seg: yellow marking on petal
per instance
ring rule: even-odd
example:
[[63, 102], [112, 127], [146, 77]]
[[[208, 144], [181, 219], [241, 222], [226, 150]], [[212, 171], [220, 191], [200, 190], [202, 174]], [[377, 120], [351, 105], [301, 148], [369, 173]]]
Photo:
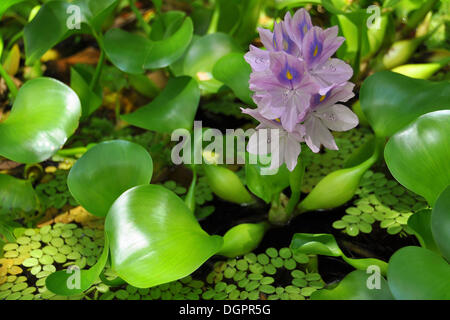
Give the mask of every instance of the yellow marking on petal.
[[293, 77], [289, 70], [287, 70], [286, 73], [286, 77], [288, 80], [292, 80], [293, 78]]
[[318, 51], [318, 46], [316, 45], [313, 55], [315, 57], [317, 55]]
[[303, 28], [303, 33], [305, 34], [308, 30], [308, 29], [307, 25], [304, 25]]
[[289, 46], [288, 42], [285, 40], [283, 40], [283, 48], [284, 50], [288, 50]]
[[277, 45], [275, 39], [273, 39], [273, 44], [275, 49], [277, 49]]
[[279, 123], [281, 123], [281, 122], [280, 118], [276, 118], [275, 121]]
[[324, 95], [320, 97], [319, 101], [322, 102], [324, 99], [325, 101], [326, 95]]

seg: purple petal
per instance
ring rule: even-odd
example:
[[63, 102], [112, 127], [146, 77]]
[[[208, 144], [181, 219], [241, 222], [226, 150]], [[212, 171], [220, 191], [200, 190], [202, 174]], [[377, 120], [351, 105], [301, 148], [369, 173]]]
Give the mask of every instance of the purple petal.
[[338, 37], [338, 29], [337, 25], [327, 29], [323, 31], [323, 49], [320, 60], [319, 59], [318, 64], [322, 64], [323, 63], [327, 60], [335, 53], [345, 40], [345, 38], [343, 37]]
[[325, 126], [334, 131], [347, 131], [357, 126], [359, 122], [358, 117], [347, 107], [343, 105], [337, 104], [320, 111], [316, 114], [322, 121]]
[[298, 157], [299, 156], [301, 151], [301, 147], [300, 142], [295, 140], [294, 138], [289, 135], [286, 138], [285, 144], [284, 155], [284, 161], [289, 171], [293, 171], [297, 165]]
[[261, 115], [258, 109], [251, 109], [249, 108], [245, 109], [241, 108], [242, 112], [251, 116], [261, 123], [262, 127], [267, 128], [277, 129], [281, 129], [282, 128], [281, 124], [274, 120], [267, 119]]
[[320, 60], [323, 47], [323, 30], [318, 27], [312, 27], [306, 34], [303, 39], [302, 44], [302, 51], [303, 57], [307, 64], [310, 69]]
[[320, 146], [323, 145], [327, 148], [333, 150], [339, 150], [336, 144], [333, 136], [322, 122], [321, 120], [317, 118], [312, 114], [305, 122], [305, 131], [306, 129], [305, 137], [305, 141], [308, 146], [312, 151], [316, 153], [320, 151]]
[[244, 59], [245, 59], [247, 63], [249, 63], [253, 71], [259, 72], [262, 71], [267, 70], [269, 66], [269, 52], [265, 50], [260, 49], [252, 45], [250, 45], [250, 50], [249, 52], [245, 54]]
[[270, 68], [273, 74], [284, 87], [289, 88], [293, 88], [301, 83], [305, 72], [304, 62], [295, 57], [287, 54], [283, 52], [273, 52], [269, 55], [270, 57]]
[[309, 13], [304, 9], [302, 8], [294, 14], [293, 18], [287, 13], [285, 17], [286, 30], [296, 44], [300, 49], [302, 46], [303, 40], [307, 32], [313, 27]]
[[304, 58], [307, 63], [308, 67], [311, 69], [318, 65], [325, 63], [337, 50], [342, 44], [345, 39], [342, 37], [337, 37], [337, 26], [324, 30], [318, 27], [314, 27], [309, 31], [307, 33], [303, 39], [302, 46], [302, 53]]
[[311, 109], [317, 110], [331, 106], [338, 102], [345, 102], [354, 97], [353, 89], [355, 85], [351, 82], [347, 82], [343, 84], [336, 85], [329, 91], [324, 95], [319, 94], [315, 94], [311, 99]]
[[258, 30], [260, 37], [260, 39], [265, 48], [269, 51], [274, 51], [277, 49], [275, 49], [273, 40], [274, 36], [272, 32], [270, 30], [262, 28], [258, 28], [257, 30]]
[[310, 73], [314, 78], [320, 87], [319, 94], [324, 95], [333, 87], [337, 84], [342, 84], [349, 80], [353, 76], [353, 71], [351, 67], [343, 61], [339, 59], [328, 59], [323, 65], [317, 65]]

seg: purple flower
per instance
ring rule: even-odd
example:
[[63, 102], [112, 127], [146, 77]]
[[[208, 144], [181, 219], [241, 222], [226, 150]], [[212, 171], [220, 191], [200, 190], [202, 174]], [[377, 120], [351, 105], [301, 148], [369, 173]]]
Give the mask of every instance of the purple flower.
[[312, 29], [313, 26], [311, 20], [310, 16], [306, 10], [302, 8], [295, 13], [293, 17], [287, 12], [284, 19], [287, 32], [291, 35], [292, 41], [296, 44], [299, 49], [300, 55], [302, 50], [303, 44], [303, 40], [308, 31]]
[[330, 59], [331, 57], [341, 45], [345, 39], [342, 37], [338, 37], [338, 27], [337, 26], [324, 30], [318, 27], [314, 27], [304, 36], [302, 43], [302, 48], [303, 58], [307, 65], [309, 72], [318, 84], [320, 87], [319, 93], [322, 95], [326, 94], [334, 85], [348, 81], [354, 73], [351, 67], [340, 59]]
[[290, 132], [294, 130], [298, 117], [306, 112], [309, 105], [310, 98], [313, 93], [317, 92], [318, 88], [316, 84], [305, 70], [305, 63], [294, 56], [286, 54], [283, 52], [269, 52], [269, 69], [265, 71], [252, 73], [250, 77], [250, 89], [256, 92], [256, 98], [255, 103], [261, 107], [261, 113], [272, 120], [279, 118], [284, 129]]
[[[318, 153], [322, 144], [329, 149], [338, 150], [333, 136], [329, 130], [338, 131], [347, 131], [357, 126], [359, 121], [357, 116], [347, 107], [336, 102], [345, 102], [354, 96], [353, 89], [355, 84], [347, 83], [346, 84], [337, 86], [330, 90], [327, 94], [323, 96], [319, 94], [315, 95], [311, 98], [311, 108], [308, 115], [304, 118], [305, 142], [312, 151]], [[299, 119], [301, 122], [303, 119]]]
[[[260, 38], [266, 50], [251, 46], [245, 58], [252, 68], [249, 84], [254, 93], [253, 98], [258, 108], [253, 110], [243, 108], [243, 112], [252, 116], [260, 122], [259, 129], [266, 128], [280, 131], [280, 138], [271, 143], [278, 143], [273, 152], [279, 154], [280, 163], [272, 164], [276, 167], [285, 162], [289, 170], [294, 170], [301, 149], [300, 143], [304, 141], [313, 152], [318, 152], [321, 146], [336, 150], [337, 146], [330, 131], [345, 131], [354, 128], [358, 123], [358, 118], [350, 109], [338, 103], [347, 101], [354, 96], [353, 91], [354, 85], [347, 81], [352, 77], [353, 69], [343, 61], [332, 57], [345, 39], [338, 36], [338, 27], [332, 27], [325, 30], [312, 25], [311, 18], [306, 10], [300, 9], [292, 16], [288, 12], [283, 21], [275, 24], [273, 32], [259, 28]], [[248, 149], [250, 153], [259, 153], [259, 143], [266, 143], [265, 139], [258, 139], [259, 133], [250, 139]]]
[[[247, 147], [247, 151], [252, 154], [258, 154], [258, 155], [271, 153], [271, 159], [272, 161], [269, 170], [273, 170], [279, 168], [284, 162], [290, 171], [294, 170], [297, 163], [298, 157], [301, 151], [301, 147], [300, 143], [303, 141], [303, 126], [299, 125], [291, 132], [284, 130], [280, 123], [275, 120], [268, 120], [255, 109], [241, 109], [243, 113], [249, 114], [260, 122], [255, 133], [250, 138]], [[276, 130], [278, 139], [274, 141], [269, 140], [273, 135], [271, 130]], [[264, 132], [260, 129], [269, 129]]]

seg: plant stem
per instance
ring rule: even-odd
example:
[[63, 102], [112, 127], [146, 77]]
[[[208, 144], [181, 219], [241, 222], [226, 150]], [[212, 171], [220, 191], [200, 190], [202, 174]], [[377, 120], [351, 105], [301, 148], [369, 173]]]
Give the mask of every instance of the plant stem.
[[4, 77], [4, 79], [12, 97], [14, 98], [16, 97], [18, 93], [18, 89], [14, 82], [10, 76], [3, 67], [0, 62], [0, 74], [3, 79]]
[[138, 8], [137, 8], [135, 4], [135, 0], [129, 0], [130, 7], [131, 9], [134, 13], [136, 17], [144, 31], [147, 35], [150, 35], [151, 31], [151, 27], [150, 26], [145, 20]]
[[297, 165], [294, 169], [290, 174], [291, 197], [290, 198], [287, 205], [286, 210], [287, 215], [290, 217], [300, 199], [301, 192], [301, 188], [305, 171], [305, 166], [304, 161], [299, 160]]
[[103, 67], [105, 60], [105, 53], [102, 46], [100, 48], [101, 51], [99, 60], [96, 67], [94, 75], [91, 81], [89, 86], [91, 90], [94, 90], [98, 83]]
[[195, 206], [196, 208], [195, 199], [195, 190], [197, 179], [196, 165], [192, 165], [192, 169], [193, 175], [192, 181], [185, 199], [185, 202], [186, 204], [193, 214], [195, 214]]
[[65, 157], [68, 156], [74, 156], [79, 154], [83, 154], [89, 149], [86, 147], [76, 147], [78, 148], [65, 149], [59, 150], [56, 154], [56, 155]]
[[220, 14], [219, 3], [216, 1], [215, 7], [212, 15], [209, 27], [206, 33], [209, 34], [214, 33], [217, 31], [217, 27], [219, 19]]

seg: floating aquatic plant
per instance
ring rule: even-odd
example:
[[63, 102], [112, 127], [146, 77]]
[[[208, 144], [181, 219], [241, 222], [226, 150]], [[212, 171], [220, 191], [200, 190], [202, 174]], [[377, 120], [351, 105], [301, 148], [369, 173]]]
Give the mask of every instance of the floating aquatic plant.
[[[304, 141], [313, 152], [319, 152], [321, 145], [333, 150], [338, 149], [334, 139], [329, 130], [338, 131], [347, 131], [358, 125], [358, 118], [351, 110], [337, 102], [345, 102], [354, 96], [352, 83], [348, 82], [353, 73], [352, 68], [342, 60], [331, 57], [346, 39], [338, 36], [338, 27], [336, 26], [325, 30], [312, 25], [310, 16], [306, 10], [300, 9], [293, 16], [288, 12], [280, 23], [276, 23], [273, 32], [265, 29], [259, 29], [261, 41], [267, 50], [251, 47], [245, 58], [253, 70], [250, 76], [250, 89], [254, 92], [253, 99], [258, 108], [254, 110], [243, 108], [243, 112], [250, 115], [260, 122], [258, 129], [277, 129], [279, 133], [278, 141], [270, 141], [277, 146], [272, 151], [272, 168], [276, 168], [285, 163], [290, 171], [294, 170], [301, 150], [300, 143]], [[259, 131], [250, 138], [248, 149], [253, 154], [268, 153], [268, 149], [260, 147], [267, 142], [267, 136], [264, 138]], [[274, 153], [279, 154], [279, 159], [274, 158]]]

